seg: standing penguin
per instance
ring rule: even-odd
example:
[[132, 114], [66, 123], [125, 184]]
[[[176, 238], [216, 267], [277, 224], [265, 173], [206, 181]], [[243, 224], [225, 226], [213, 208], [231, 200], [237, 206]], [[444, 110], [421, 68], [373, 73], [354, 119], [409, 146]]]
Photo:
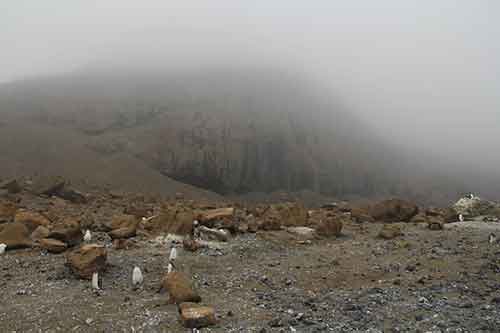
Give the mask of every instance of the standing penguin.
[[0, 245], [0, 255], [4, 253], [5, 253], [7, 246], [6, 244], [2, 243]]
[[92, 276], [92, 289], [95, 290], [100, 290], [99, 283], [99, 281], [98, 272], [94, 272]]
[[461, 222], [465, 221], [464, 220], [463, 214], [459, 214], [458, 216], [458, 220]]
[[496, 242], [497, 240], [497, 238], [495, 234], [494, 233], [490, 233], [489, 238], [488, 236], [488, 240], [489, 244], [492, 244]]
[[132, 273], [132, 282], [134, 286], [138, 286], [142, 284], [143, 282], [143, 276], [141, 271], [139, 267], [135, 266]]
[[89, 243], [91, 241], [92, 237], [90, 230], [87, 229], [85, 233], [83, 238], [86, 243]]

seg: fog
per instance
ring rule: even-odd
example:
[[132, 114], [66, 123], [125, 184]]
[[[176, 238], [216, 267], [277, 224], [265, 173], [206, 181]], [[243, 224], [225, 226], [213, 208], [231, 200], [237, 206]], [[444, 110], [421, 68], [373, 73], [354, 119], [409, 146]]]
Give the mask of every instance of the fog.
[[49, 2], [3, 1], [0, 5], [0, 41], [2, 48], [0, 59], [0, 83], [31, 77], [97, 68], [196, 68], [203, 65], [233, 66], [270, 66], [302, 73], [325, 86], [345, 107], [371, 126], [388, 142], [441, 167], [469, 169], [471, 177], [476, 177], [478, 183], [488, 183], [493, 176], [498, 176], [500, 129], [500, 57], [499, 22], [500, 4], [495, 1], [458, 1], [454, 0], [402, 1], [396, 0], [374, 1], [234, 1], [127, 1], [53, 1]]

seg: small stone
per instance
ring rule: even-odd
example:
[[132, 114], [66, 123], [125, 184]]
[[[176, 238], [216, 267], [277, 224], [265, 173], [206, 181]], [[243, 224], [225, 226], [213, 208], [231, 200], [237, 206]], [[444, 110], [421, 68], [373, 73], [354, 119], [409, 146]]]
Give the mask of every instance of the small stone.
[[215, 311], [213, 307], [205, 306], [201, 306], [197, 304], [192, 303], [188, 303], [180, 306], [180, 314], [183, 325], [187, 328], [199, 328], [216, 325]]
[[385, 224], [380, 231], [377, 237], [388, 240], [393, 239], [401, 235], [401, 229], [399, 225], [395, 224]]

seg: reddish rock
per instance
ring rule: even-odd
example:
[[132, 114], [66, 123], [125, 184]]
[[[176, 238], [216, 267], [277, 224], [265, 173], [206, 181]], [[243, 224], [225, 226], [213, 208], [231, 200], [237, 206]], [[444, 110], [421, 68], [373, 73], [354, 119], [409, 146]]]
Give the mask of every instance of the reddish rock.
[[169, 301], [172, 303], [179, 304], [185, 302], [195, 302], [197, 303], [201, 301], [201, 298], [197, 292], [193, 288], [192, 284], [190, 280], [187, 276], [180, 272], [169, 272], [165, 277], [162, 283], [162, 287], [168, 292], [170, 297]]
[[37, 241], [43, 238], [48, 238], [50, 231], [49, 229], [43, 226], [39, 226], [32, 232], [30, 238], [35, 241]]
[[48, 238], [56, 239], [61, 241], [65, 243], [71, 247], [75, 246], [81, 243], [83, 239], [83, 235], [78, 221], [71, 219], [65, 219], [62, 224], [54, 228], [49, 234]]
[[343, 225], [343, 221], [346, 220], [341, 216], [330, 216], [323, 219], [317, 224], [316, 229], [317, 234], [320, 236], [330, 237], [335, 236], [339, 236], [341, 233]]
[[102, 246], [94, 244], [87, 245], [84, 245], [72, 251], [66, 253], [66, 258], [67, 264], [73, 272], [76, 275], [80, 278], [90, 280], [94, 272], [101, 272], [105, 270], [106, 266], [107, 254], [106, 249]]
[[47, 250], [48, 252], [55, 253], [60, 253], [66, 251], [67, 247], [65, 243], [55, 239], [46, 238], [42, 238], [39, 242], [41, 248]]
[[30, 232], [34, 231], [37, 227], [42, 226], [47, 227], [50, 225], [50, 221], [44, 216], [39, 213], [28, 211], [22, 210], [17, 212], [13, 221], [24, 224], [30, 231]]
[[125, 227], [117, 229], [108, 232], [108, 234], [112, 239], [121, 239], [128, 238], [136, 236], [137, 227]]
[[179, 307], [181, 319], [184, 327], [189, 328], [201, 328], [215, 325], [217, 321], [216, 320], [215, 311], [213, 307], [206, 306], [202, 306], [197, 304], [191, 303], [182, 303]]
[[29, 229], [24, 224], [15, 222], [13, 223], [0, 224], [0, 243], [6, 244], [8, 249], [24, 248], [32, 246], [32, 242], [29, 237], [30, 233]]
[[371, 207], [370, 211], [370, 215], [377, 221], [389, 222], [409, 222], [411, 218], [418, 214], [419, 210], [418, 206], [410, 202], [404, 200], [396, 199], [391, 199], [380, 202]]
[[17, 206], [13, 203], [9, 201], [0, 201], [0, 223], [7, 222], [9, 222], [13, 220], [16, 213], [18, 209]]

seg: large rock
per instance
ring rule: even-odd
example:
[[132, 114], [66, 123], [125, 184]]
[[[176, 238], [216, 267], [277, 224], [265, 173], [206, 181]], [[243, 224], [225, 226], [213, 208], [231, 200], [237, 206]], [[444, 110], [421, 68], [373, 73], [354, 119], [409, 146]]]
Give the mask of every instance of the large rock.
[[380, 202], [371, 207], [370, 212], [371, 216], [377, 221], [392, 222], [409, 222], [419, 211], [419, 207], [415, 204], [404, 200], [396, 199], [391, 199]]
[[193, 288], [192, 284], [190, 280], [187, 276], [180, 272], [169, 272], [165, 277], [162, 283], [162, 287], [168, 292], [170, 297], [169, 301], [172, 303], [179, 304], [185, 302], [195, 302], [197, 303], [201, 301], [201, 298], [197, 292]]
[[58, 192], [62, 190], [66, 184], [66, 182], [63, 178], [59, 177], [49, 177], [40, 179], [35, 183], [33, 187], [33, 191], [35, 194], [42, 195], [52, 196], [58, 194]]
[[23, 248], [32, 246], [32, 242], [29, 237], [30, 233], [29, 229], [24, 224], [15, 222], [13, 223], [8, 223], [0, 225], [0, 243], [6, 244], [8, 249]]
[[111, 230], [108, 234], [112, 239], [130, 238], [136, 235], [136, 231], [139, 224], [139, 219], [133, 215], [121, 214], [113, 217], [109, 226]]
[[40, 226], [47, 227], [50, 225], [50, 221], [44, 216], [39, 213], [30, 211], [29, 211], [22, 210], [17, 212], [15, 216], [14, 221], [26, 225], [30, 232], [34, 231], [36, 228]]
[[56, 239], [61, 241], [65, 243], [71, 247], [75, 246], [81, 243], [83, 239], [83, 234], [81, 230], [79, 222], [75, 220], [69, 218], [64, 220], [62, 224], [55, 227], [49, 234], [48, 238]]
[[32, 232], [30, 237], [33, 241], [37, 241], [48, 237], [50, 233], [50, 230], [47, 228], [43, 226], [39, 226]]
[[375, 219], [371, 216], [369, 212], [361, 208], [352, 208], [350, 214], [351, 212], [351, 218], [354, 222], [359, 223], [370, 223], [375, 221]]
[[198, 220], [201, 224], [210, 226], [210, 222], [214, 221], [215, 220], [232, 219], [234, 216], [234, 208], [230, 207], [229, 208], [225, 208], [213, 209], [202, 212], [198, 217]]
[[381, 229], [378, 235], [380, 238], [388, 240], [393, 239], [401, 235], [402, 235], [401, 229], [399, 225], [395, 224], [385, 224]]
[[1, 201], [0, 199], [0, 223], [9, 222], [13, 220], [18, 209], [16, 205], [13, 203], [9, 201]]
[[428, 228], [431, 230], [443, 230], [444, 228], [444, 221], [442, 218], [438, 217], [434, 217], [430, 216], [432, 217], [428, 217]]
[[65, 243], [55, 239], [46, 238], [42, 238], [39, 242], [40, 247], [52, 253], [59, 253], [63, 252], [67, 249], [67, 245]]
[[22, 187], [21, 186], [16, 179], [9, 179], [11, 180], [7, 180], [0, 182], [0, 189], [8, 190], [6, 191], [9, 193], [14, 194], [18, 193], [22, 191]]
[[307, 210], [301, 204], [295, 203], [282, 203], [280, 204], [275, 204], [263, 207], [258, 207], [256, 210], [256, 215], [259, 226], [259, 229], [268, 231], [271, 230], [279, 230], [283, 227], [303, 226], [307, 226]]
[[335, 215], [331, 216], [328, 216], [319, 222], [316, 227], [316, 231], [319, 236], [331, 237], [340, 235], [342, 230], [343, 225], [345, 218], [339, 215]]
[[101, 272], [105, 270], [106, 266], [107, 254], [106, 249], [102, 246], [94, 244], [87, 244], [89, 245], [84, 245], [71, 251], [66, 254], [66, 258], [67, 264], [76, 276], [77, 275], [79, 278], [91, 280], [93, 272]]
[[179, 309], [182, 322], [185, 328], [201, 328], [216, 325], [216, 320], [215, 311], [213, 307], [206, 306], [202, 306], [195, 303], [187, 302], [180, 304]]
[[465, 197], [458, 200], [451, 208], [457, 213], [470, 218], [482, 215], [490, 215], [499, 209], [499, 205], [489, 201], [481, 199], [480, 197], [476, 197], [468, 198], [470, 197]]

